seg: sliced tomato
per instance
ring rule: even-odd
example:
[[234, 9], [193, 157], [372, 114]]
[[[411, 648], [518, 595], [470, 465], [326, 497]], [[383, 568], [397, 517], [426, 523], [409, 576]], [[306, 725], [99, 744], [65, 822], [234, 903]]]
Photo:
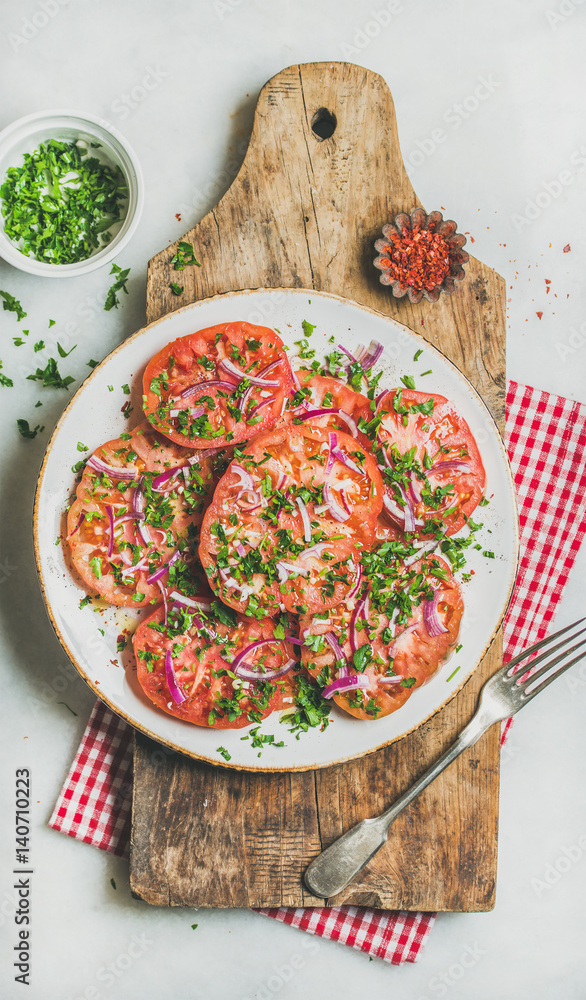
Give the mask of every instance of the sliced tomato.
[[[236, 657], [249, 648], [245, 663], [260, 674], [278, 670], [297, 657], [289, 643], [274, 639], [274, 622], [267, 618], [257, 621], [237, 616], [228, 609], [221, 609], [222, 621], [213, 612], [209, 613], [177, 608], [171, 610], [165, 626], [164, 608], [158, 607], [154, 613], [142, 621], [133, 638], [138, 680], [147, 697], [158, 707], [169, 714], [196, 725], [222, 729], [237, 728], [261, 721], [280, 705], [287, 674], [282, 679], [253, 681], [236, 677], [231, 666]], [[174, 694], [170, 689], [166, 668], [167, 651], [171, 652], [171, 669], [175, 679]], [[261, 640], [263, 645], [252, 646]]]
[[249, 615], [260, 614], [275, 615], [280, 609], [305, 614], [338, 605], [351, 591], [357, 580], [357, 569], [363, 550], [375, 540], [377, 517], [382, 508], [382, 480], [373, 458], [349, 435], [306, 425], [287, 425], [253, 439], [230, 466], [217, 487], [202, 524], [199, 554], [211, 586], [226, 604]]
[[314, 427], [337, 429], [349, 434], [362, 444], [370, 449], [368, 438], [359, 431], [357, 425], [358, 421], [364, 414], [369, 406], [368, 398], [352, 389], [344, 382], [338, 378], [319, 375], [302, 368], [296, 374], [300, 387], [291, 398], [283, 415], [283, 421], [289, 423], [309, 420]]
[[[176, 443], [198, 449], [217, 448], [247, 440], [259, 432], [268, 430], [276, 424], [293, 389], [293, 376], [281, 339], [273, 330], [243, 322], [221, 324], [178, 339], [161, 350], [148, 364], [143, 379], [144, 409], [146, 417], [153, 426]], [[253, 384], [252, 378], [260, 380], [261, 384]]]
[[[479, 451], [469, 426], [450, 401], [443, 396], [406, 389], [392, 389], [380, 400], [376, 415], [381, 423], [373, 432], [377, 435], [375, 451], [386, 487], [385, 516], [392, 525], [404, 531], [413, 531], [422, 536], [434, 534], [452, 535], [461, 529], [482, 499], [485, 483], [485, 472]], [[364, 420], [372, 420], [372, 412], [364, 410]]]
[[[87, 464], [77, 491], [77, 498], [69, 510], [67, 538], [74, 566], [88, 587], [114, 605], [138, 607], [161, 600], [161, 586], [191, 594], [201, 584], [193, 556], [193, 548], [197, 543], [204, 510], [213, 486], [212, 460], [189, 449], [181, 448], [154, 432], [146, 422], [124, 437], [110, 441], [95, 450], [92, 458], [106, 467], [104, 473]], [[147, 582], [147, 578], [172, 560], [173, 564], [157, 580]], [[131, 478], [119, 477], [110, 469], [119, 470]], [[139, 505], [141, 517], [133, 517]], [[110, 515], [114, 528], [112, 539]]]
[[[393, 579], [367, 579], [361, 593], [352, 601], [331, 610], [328, 617], [304, 616], [300, 622], [300, 636], [307, 645], [302, 651], [302, 659], [306, 668], [324, 690], [347, 670], [350, 677], [358, 675], [365, 687], [352, 691], [333, 695], [335, 702], [345, 711], [357, 718], [372, 720], [386, 716], [401, 707], [415, 689], [432, 676], [456, 644], [463, 608], [463, 602], [460, 589], [444, 560], [435, 556], [429, 556], [407, 568], [399, 567]], [[432, 597], [437, 621], [445, 631], [433, 636], [425, 621], [426, 600]], [[325, 637], [334, 637], [343, 653], [343, 661], [339, 660], [338, 652]]]

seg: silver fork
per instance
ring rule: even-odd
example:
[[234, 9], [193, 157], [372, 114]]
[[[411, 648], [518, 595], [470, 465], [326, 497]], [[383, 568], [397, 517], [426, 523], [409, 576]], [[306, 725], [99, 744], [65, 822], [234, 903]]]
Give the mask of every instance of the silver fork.
[[[515, 714], [554, 680], [585, 656], [586, 649], [568, 661], [568, 657], [586, 645], [585, 637], [573, 646], [567, 646], [586, 631], [586, 626], [571, 635], [565, 635], [586, 620], [583, 618], [528, 648], [504, 666], [486, 682], [482, 689], [478, 708], [472, 719], [449, 749], [388, 809], [378, 817], [365, 819], [349, 830], [312, 861], [305, 873], [305, 884], [314, 895], [325, 898], [334, 896], [345, 889], [385, 843], [391, 825], [399, 815], [442, 771], [466, 749], [474, 745], [493, 724]], [[548, 646], [562, 636], [567, 636], [561, 642], [546, 651], [522, 668], [516, 669], [528, 656]]]

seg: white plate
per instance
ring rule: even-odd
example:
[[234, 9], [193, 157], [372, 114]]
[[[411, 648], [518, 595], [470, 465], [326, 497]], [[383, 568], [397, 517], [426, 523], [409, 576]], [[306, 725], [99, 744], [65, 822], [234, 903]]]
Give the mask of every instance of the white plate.
[[[337, 296], [304, 290], [271, 289], [223, 294], [183, 307], [136, 333], [109, 355], [84, 381], [60, 419], [48, 447], [38, 483], [34, 523], [37, 565], [49, 616], [64, 650], [97, 696], [137, 728], [170, 747], [213, 763], [226, 763], [217, 748], [222, 745], [231, 756], [231, 767], [280, 771], [320, 767], [361, 756], [394, 741], [423, 723], [454, 695], [473, 672], [493, 638], [507, 608], [516, 573], [518, 549], [518, 523], [514, 489], [505, 449], [489, 412], [474, 389], [454, 365], [418, 335], [384, 315]], [[384, 344], [382, 389], [396, 387], [402, 374], [415, 375], [417, 388], [446, 395], [467, 420], [479, 446], [486, 472], [489, 505], [477, 511], [476, 518], [485, 524], [478, 536], [483, 548], [494, 552], [494, 560], [471, 548], [466, 551], [473, 580], [463, 585], [465, 605], [461, 631], [462, 652], [456, 654], [394, 714], [376, 721], [358, 721], [333, 706], [330, 726], [323, 732], [312, 730], [296, 739], [276, 713], [262, 724], [262, 733], [274, 733], [286, 746], [265, 748], [260, 759], [250, 740], [241, 740], [247, 730], [216, 730], [193, 726], [160, 712], [146, 699], [137, 683], [130, 651], [116, 653], [117, 634], [140, 613], [105, 607], [97, 613], [91, 605], [79, 610], [79, 601], [85, 594], [67, 568], [63, 547], [54, 544], [63, 529], [65, 508], [73, 483], [72, 465], [79, 461], [78, 441], [93, 449], [128, 429], [120, 408], [127, 399], [121, 388], [125, 382], [132, 386], [130, 427], [140, 420], [141, 378], [147, 361], [171, 340], [217, 323], [240, 320], [276, 327], [295, 358], [295, 342], [303, 337], [302, 320], [316, 325], [310, 344], [320, 359], [340, 342], [351, 351], [375, 338]], [[421, 380], [416, 374], [429, 369], [434, 372]], [[420, 348], [424, 350], [416, 364], [413, 356]]]

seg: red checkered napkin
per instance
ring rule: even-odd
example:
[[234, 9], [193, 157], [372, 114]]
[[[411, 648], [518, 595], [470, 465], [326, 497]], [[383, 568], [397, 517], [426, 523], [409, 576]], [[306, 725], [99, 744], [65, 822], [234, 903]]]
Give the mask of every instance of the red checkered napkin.
[[[586, 530], [586, 406], [511, 382], [507, 394], [507, 442], [519, 500], [521, 535], [521, 564], [513, 598], [504, 626], [506, 660], [548, 633], [561, 595]], [[98, 701], [93, 711], [77, 754], [62, 789], [49, 825], [64, 833], [121, 856], [128, 856], [132, 775], [132, 728]], [[348, 906], [335, 907], [263, 909], [259, 912], [308, 932], [344, 943], [395, 964], [417, 961], [435, 919], [435, 914], [379, 911]]]

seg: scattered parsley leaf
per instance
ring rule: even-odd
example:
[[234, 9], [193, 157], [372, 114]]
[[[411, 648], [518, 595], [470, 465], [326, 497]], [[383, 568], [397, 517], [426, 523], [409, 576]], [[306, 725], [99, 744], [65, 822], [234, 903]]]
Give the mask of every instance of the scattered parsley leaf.
[[401, 381], [407, 389], [411, 390], [415, 390], [415, 382], [412, 376], [407, 375], [401, 377]]
[[67, 708], [69, 712], [76, 717], [78, 717], [78, 713], [77, 713], [72, 709], [70, 707], [67, 703], [61, 701], [56, 704], [58, 704], [62, 705]]
[[451, 681], [458, 671], [459, 671], [460, 667], [459, 665], [451, 674], [447, 679], [446, 683], [447, 682]]
[[90, 360], [87, 364], [87, 366], [93, 369], [94, 368], [100, 363], [92, 359], [90, 359]]
[[51, 328], [54, 324], [55, 326], [55, 321], [53, 319], [49, 319], [49, 328]]
[[217, 748], [217, 752], [227, 761], [231, 761], [231, 756], [227, 750], [223, 747], [221, 746]]
[[109, 311], [113, 308], [117, 308], [120, 301], [117, 296], [117, 292], [122, 291], [128, 295], [128, 291], [126, 284], [131, 269], [129, 268], [123, 270], [113, 262], [110, 275], [114, 274], [118, 277], [110, 287], [108, 291], [104, 306], [104, 310]]
[[211, 602], [211, 609], [214, 615], [221, 623], [232, 627], [236, 627], [237, 621], [236, 612], [231, 608], [216, 600]]
[[414, 686], [416, 682], [416, 677], [409, 677], [401, 679], [400, 686], [406, 688], [410, 688]]
[[114, 878], [110, 878], [110, 883], [113, 889], [116, 890], [117, 887]]
[[302, 320], [302, 326], [305, 336], [307, 337], [311, 336], [313, 331], [316, 327], [316, 324], [313, 325], [306, 320]]
[[20, 434], [23, 438], [30, 439], [34, 439], [38, 432], [42, 431], [45, 427], [38, 425], [33, 429], [31, 429], [28, 421], [24, 419], [17, 419], [17, 426]]
[[84, 452], [89, 450], [88, 446], [87, 446], [80, 441], [78, 441], [77, 446], [78, 453], [79, 452]]
[[198, 925], [197, 923], [191, 925], [191, 929], [193, 930], [197, 929]]
[[13, 340], [14, 345], [18, 347], [23, 345], [25, 344], [25, 340], [24, 340], [20, 337], [14, 337]]
[[76, 379], [71, 376], [62, 377], [59, 372], [56, 360], [53, 357], [48, 360], [45, 370], [37, 368], [36, 373], [28, 375], [26, 379], [42, 381], [44, 387], [49, 387], [67, 389]]
[[35, 343], [34, 348], [34, 352], [36, 353], [45, 348], [45, 344], [43, 340], [38, 341], [40, 342]]
[[184, 287], [175, 282], [171, 282], [169, 286], [175, 296], [180, 296], [182, 293], [183, 295]]
[[179, 241], [177, 251], [171, 261], [176, 271], [184, 270], [186, 266], [194, 265], [201, 267], [201, 263], [197, 261], [193, 245], [184, 241]]
[[130, 388], [128, 384], [125, 384], [121, 386], [123, 392], [128, 395], [130, 394]]
[[423, 349], [418, 349], [414, 356], [413, 361], [416, 362], [419, 358], [423, 352]]
[[[0, 385], [7, 387], [13, 387], [14, 384], [12, 379], [5, 375], [0, 371]], [[3, 366], [3, 363], [4, 362], [0, 361], [0, 370]]]
[[[17, 321], [20, 321], [28, 315], [22, 308], [20, 301], [6, 291], [0, 290], [0, 296], [3, 300], [3, 308], [5, 311], [14, 312], [17, 314]], [[4, 198], [4, 185], [0, 191], [1, 197]]]
[[57, 347], [60, 358], [65, 358], [75, 350], [77, 345], [74, 345], [70, 350], [66, 352], [59, 342], [57, 342]]

